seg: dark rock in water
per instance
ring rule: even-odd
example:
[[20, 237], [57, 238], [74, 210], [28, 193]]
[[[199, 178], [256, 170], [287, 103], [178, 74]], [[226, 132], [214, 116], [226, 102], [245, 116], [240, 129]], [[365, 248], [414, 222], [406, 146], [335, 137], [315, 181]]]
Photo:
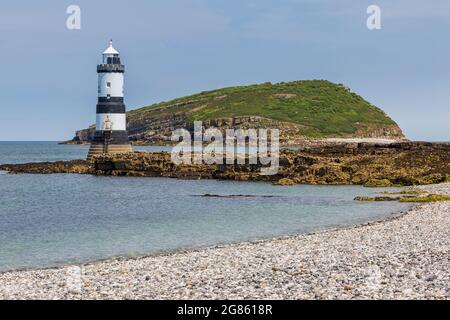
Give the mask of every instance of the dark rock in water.
[[170, 152], [137, 152], [118, 154], [111, 154], [95, 156], [92, 162], [78, 160], [14, 165], [0, 165], [0, 170], [4, 170], [14, 173], [91, 173], [97, 175], [154, 177], [167, 177], [183, 179], [217, 179], [243, 181], [265, 181], [283, 185], [302, 184], [355, 184], [371, 186], [386, 186], [430, 184], [450, 181], [450, 144], [440, 143], [410, 142], [383, 144], [356, 143], [324, 146], [297, 150], [281, 150], [279, 157], [279, 171], [274, 175], [261, 175], [261, 168], [265, 166], [258, 164], [207, 164], [175, 165], [171, 160]]
[[282, 196], [270, 195], [247, 195], [243, 194], [231, 195], [227, 195], [209, 194], [205, 194], [201, 195], [194, 195], [192, 196], [201, 197], [222, 198], [275, 198], [280, 197]]
[[41, 163], [14, 164], [10, 164], [0, 165], [0, 170], [6, 171], [10, 173], [19, 173], [42, 174], [65, 173], [87, 174], [91, 172], [91, 168], [88, 162], [83, 160], [73, 160], [71, 161], [43, 162]]
[[107, 155], [96, 157], [93, 162], [93, 171], [98, 175], [165, 177], [188, 179], [218, 179], [244, 181], [266, 181], [283, 185], [300, 184], [353, 184], [377, 186], [416, 185], [438, 183], [449, 181], [450, 173], [450, 144], [440, 143], [412, 142], [381, 144], [357, 143], [336, 144], [299, 150], [281, 150], [279, 157], [279, 169], [276, 175], [261, 175], [262, 164], [249, 164], [177, 165], [171, 162], [170, 152], [137, 152], [125, 154]]
[[276, 182], [275, 183], [275, 184], [285, 186], [295, 185], [297, 183], [293, 180], [288, 178], [282, 178]]
[[358, 196], [353, 199], [356, 201], [398, 201], [399, 199], [399, 197], [390, 197], [386, 196], [380, 197], [379, 196], [375, 197], [362, 196]]

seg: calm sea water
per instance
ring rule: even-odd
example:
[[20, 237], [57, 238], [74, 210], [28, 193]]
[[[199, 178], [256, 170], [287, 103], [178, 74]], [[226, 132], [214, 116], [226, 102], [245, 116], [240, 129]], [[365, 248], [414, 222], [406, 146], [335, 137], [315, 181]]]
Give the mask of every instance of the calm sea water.
[[[129, 256], [155, 253], [160, 251], [204, 246], [307, 232], [330, 227], [344, 226], [381, 218], [408, 208], [408, 204], [390, 203], [368, 203], [353, 201], [354, 196], [374, 194], [375, 190], [354, 186], [307, 186], [303, 185], [287, 187], [275, 186], [266, 183], [202, 180], [181, 180], [160, 178], [98, 177], [86, 175], [11, 175], [0, 172], [0, 271], [26, 267], [39, 267], [89, 261], [117, 256]], [[87, 146], [60, 146], [52, 142], [0, 142], [0, 163], [12, 163], [77, 159], [85, 158]], [[226, 196], [243, 194], [249, 197], [201, 197], [206, 193]], [[139, 149], [162, 150], [166, 147], [144, 147]]]
[[[89, 149], [89, 145], [60, 145], [56, 142], [4, 142], [0, 141], [0, 164], [11, 164], [29, 162], [57, 161], [64, 160], [86, 159], [87, 154]], [[153, 151], [170, 151], [172, 147], [162, 146], [134, 146], [134, 150]]]

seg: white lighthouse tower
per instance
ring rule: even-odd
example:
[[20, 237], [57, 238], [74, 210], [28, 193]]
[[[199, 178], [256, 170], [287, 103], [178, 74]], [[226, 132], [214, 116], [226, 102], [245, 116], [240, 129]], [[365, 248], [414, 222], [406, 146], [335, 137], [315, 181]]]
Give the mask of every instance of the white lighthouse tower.
[[128, 139], [128, 135], [126, 129], [126, 108], [124, 102], [124, 93], [123, 89], [124, 81], [124, 67], [121, 63], [118, 51], [113, 48], [111, 39], [108, 47], [103, 53], [102, 63], [97, 66], [98, 80], [98, 101], [96, 109], [96, 129], [93, 140], [88, 155], [89, 160], [93, 155], [105, 153], [119, 153], [133, 151]]

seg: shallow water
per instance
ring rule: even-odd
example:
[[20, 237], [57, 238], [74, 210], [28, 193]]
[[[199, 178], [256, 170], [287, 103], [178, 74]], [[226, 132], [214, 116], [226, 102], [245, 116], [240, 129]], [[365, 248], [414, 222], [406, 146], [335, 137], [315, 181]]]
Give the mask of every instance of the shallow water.
[[[89, 149], [89, 145], [60, 145], [56, 142], [49, 142], [45, 141], [39, 142], [8, 142], [0, 141], [0, 164], [10, 164], [32, 162], [36, 162], [68, 160], [85, 159]], [[147, 151], [170, 151], [172, 147], [164, 146], [133, 146], [133, 149]]]
[[[390, 202], [358, 202], [353, 200], [354, 196], [374, 194], [375, 190], [356, 186], [275, 186], [267, 183], [202, 180], [181, 180], [161, 178], [112, 177], [98, 177], [87, 175], [18, 175], [0, 174], [0, 270], [5, 270], [28, 267], [54, 266], [59, 264], [90, 261], [121, 255], [128, 256], [154, 253], [159, 251], [206, 246], [245, 240], [262, 239], [282, 235], [302, 233], [330, 227], [345, 226], [385, 217], [395, 212], [407, 209], [410, 205]], [[7, 146], [8, 154], [4, 153], [4, 145], [0, 142], [0, 163], [37, 161], [80, 158], [88, 147], [49, 145], [45, 143], [12, 144]], [[223, 195], [250, 195], [245, 197], [201, 197], [206, 194]]]

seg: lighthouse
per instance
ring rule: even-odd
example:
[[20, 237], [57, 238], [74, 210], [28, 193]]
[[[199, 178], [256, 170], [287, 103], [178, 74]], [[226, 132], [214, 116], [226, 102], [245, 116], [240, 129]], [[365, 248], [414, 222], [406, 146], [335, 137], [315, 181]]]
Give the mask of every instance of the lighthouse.
[[119, 52], [113, 47], [111, 39], [108, 48], [102, 53], [102, 63], [97, 65], [98, 81], [98, 100], [96, 108], [96, 128], [93, 140], [87, 158], [91, 159], [93, 155], [107, 153], [120, 153], [133, 151], [128, 139], [128, 135], [126, 129], [126, 108], [124, 102], [124, 92], [123, 88], [124, 82], [124, 65], [120, 62]]

